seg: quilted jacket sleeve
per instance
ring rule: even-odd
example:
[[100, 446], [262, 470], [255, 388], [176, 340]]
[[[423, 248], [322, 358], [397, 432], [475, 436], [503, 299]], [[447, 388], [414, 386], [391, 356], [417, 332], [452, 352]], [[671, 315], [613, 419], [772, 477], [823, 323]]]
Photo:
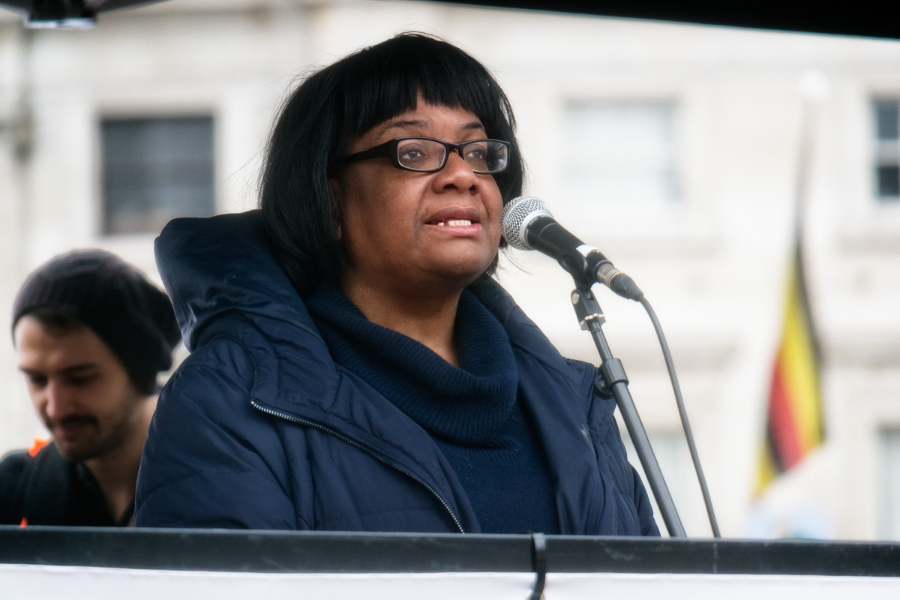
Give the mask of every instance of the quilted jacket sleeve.
[[660, 537], [660, 532], [653, 514], [653, 510], [650, 499], [643, 483], [637, 471], [631, 466], [631, 470], [634, 481], [634, 495], [642, 536], [649, 536]]
[[250, 392], [253, 380], [253, 365], [245, 349], [236, 341], [223, 337], [211, 340], [191, 355], [173, 376], [162, 392], [144, 450], [136, 494], [136, 526], [143, 527], [288, 529], [307, 528], [295, 516], [285, 454], [278, 433], [271, 419], [250, 406]]
[[602, 474], [609, 477], [609, 482], [615, 486], [620, 503], [620, 518], [617, 524], [619, 534], [636, 535], [639, 530], [641, 536], [659, 536], [660, 532], [653, 515], [653, 508], [646, 489], [636, 469], [629, 463], [625, 446], [614, 416], [616, 405], [612, 398], [598, 395], [594, 385], [595, 378], [600, 374], [594, 367], [570, 360], [573, 365], [578, 366], [586, 373], [585, 386], [589, 389], [588, 418], [598, 456], [598, 462], [605, 469]]

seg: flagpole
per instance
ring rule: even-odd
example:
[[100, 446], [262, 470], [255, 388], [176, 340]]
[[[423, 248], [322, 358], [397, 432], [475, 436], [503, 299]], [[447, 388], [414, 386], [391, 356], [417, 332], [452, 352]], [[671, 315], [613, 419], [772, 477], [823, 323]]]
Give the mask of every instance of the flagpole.
[[809, 213], [810, 184], [816, 128], [820, 103], [827, 93], [827, 82], [821, 73], [810, 72], [801, 77], [800, 85], [803, 95], [792, 232], [793, 247], [791, 252], [781, 336], [774, 362], [767, 406], [765, 444], [760, 461], [756, 490], [759, 495], [774, 478], [798, 463], [824, 439], [821, 409], [821, 388], [819, 378], [821, 355], [808, 294], [805, 261], [806, 226]]

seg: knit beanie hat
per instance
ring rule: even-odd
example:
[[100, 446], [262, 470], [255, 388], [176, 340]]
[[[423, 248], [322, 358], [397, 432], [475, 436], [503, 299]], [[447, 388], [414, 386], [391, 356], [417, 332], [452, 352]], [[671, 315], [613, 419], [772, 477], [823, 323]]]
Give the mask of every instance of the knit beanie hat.
[[14, 303], [12, 325], [13, 331], [22, 317], [43, 309], [70, 311], [75, 318], [96, 333], [122, 362], [133, 384], [143, 393], [150, 394], [157, 392], [156, 376], [172, 367], [172, 350], [181, 339], [173, 308], [167, 295], [152, 284], [134, 267], [112, 254], [101, 250], [85, 250], [72, 252], [56, 257], [32, 273], [21, 289]]

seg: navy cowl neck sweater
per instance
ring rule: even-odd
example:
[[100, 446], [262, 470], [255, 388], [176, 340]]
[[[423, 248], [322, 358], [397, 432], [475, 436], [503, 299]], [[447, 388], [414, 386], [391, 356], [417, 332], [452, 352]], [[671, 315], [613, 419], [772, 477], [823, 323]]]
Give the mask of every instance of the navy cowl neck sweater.
[[528, 531], [559, 533], [551, 474], [535, 431], [518, 398], [518, 376], [513, 352], [503, 326], [467, 289], [461, 294], [454, 331], [461, 367], [451, 365], [427, 347], [405, 335], [371, 323], [334, 283], [323, 284], [305, 302], [336, 363], [363, 379], [428, 432], [456, 472], [484, 533], [518, 533]]

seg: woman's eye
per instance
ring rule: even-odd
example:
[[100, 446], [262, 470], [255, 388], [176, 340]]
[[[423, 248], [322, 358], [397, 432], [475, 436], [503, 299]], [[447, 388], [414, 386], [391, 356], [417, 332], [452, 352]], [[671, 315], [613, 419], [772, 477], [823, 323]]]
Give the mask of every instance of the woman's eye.
[[464, 158], [469, 165], [477, 170], [485, 170], [488, 153], [486, 147], [482, 144], [475, 144], [464, 149], [466, 153]]
[[431, 158], [427, 147], [422, 145], [413, 145], [402, 147], [399, 156], [400, 163], [406, 166], [416, 168], [424, 168], [429, 166]]
[[412, 159], [421, 158], [427, 155], [427, 147], [420, 145], [407, 145], [401, 149], [401, 158], [408, 158]]

